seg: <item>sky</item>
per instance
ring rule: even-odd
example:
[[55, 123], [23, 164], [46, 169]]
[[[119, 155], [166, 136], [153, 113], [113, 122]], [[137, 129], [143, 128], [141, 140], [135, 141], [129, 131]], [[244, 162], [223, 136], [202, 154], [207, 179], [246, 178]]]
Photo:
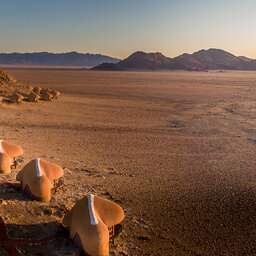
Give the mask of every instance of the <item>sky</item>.
[[167, 0], [0, 0], [1, 11], [0, 20], [0, 52], [39, 52], [43, 51], [54, 52], [66, 52], [75, 51], [85, 53], [99, 53], [119, 58], [125, 58], [134, 52], [139, 50], [147, 52], [160, 52], [169, 57], [174, 57], [184, 53], [192, 53], [201, 49], [218, 48], [228, 51], [236, 55], [242, 55], [256, 59], [256, 17], [255, 13], [256, 7], [256, 0]]

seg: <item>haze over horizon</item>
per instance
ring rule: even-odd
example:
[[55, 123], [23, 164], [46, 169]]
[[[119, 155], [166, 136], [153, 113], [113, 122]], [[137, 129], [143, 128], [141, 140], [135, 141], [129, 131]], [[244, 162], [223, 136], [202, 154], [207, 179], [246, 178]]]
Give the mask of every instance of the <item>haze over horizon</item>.
[[256, 59], [256, 53], [254, 45], [256, 35], [252, 32], [256, 26], [256, 21], [254, 17], [254, 11], [256, 7], [256, 2], [251, 0], [240, 1], [236, 0], [217, 1], [211, 2], [197, 0], [192, 2], [187, 0], [175, 1], [162, 0], [158, 1], [146, 0], [125, 2], [116, 0], [88, 1], [79, 0], [72, 2], [67, 0], [59, 1], [49, 1], [37, 2], [29, 0], [23, 1], [11, 0], [7, 2], [2, 1], [1, 7], [4, 12], [0, 17], [1, 26], [0, 31], [1, 35], [0, 52], [38, 52], [45, 51], [57, 53], [75, 51], [83, 53], [98, 53], [122, 59], [136, 51], [155, 52], [160, 52], [169, 57], [175, 57], [183, 53], [192, 53], [201, 49], [219, 48], [236, 55], [241, 55]]

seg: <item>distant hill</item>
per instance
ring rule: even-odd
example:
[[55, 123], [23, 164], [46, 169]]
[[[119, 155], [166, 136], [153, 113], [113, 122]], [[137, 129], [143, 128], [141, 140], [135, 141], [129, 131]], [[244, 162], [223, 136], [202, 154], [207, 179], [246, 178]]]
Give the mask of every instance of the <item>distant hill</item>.
[[239, 56], [237, 57], [244, 61], [251, 62], [249, 61], [253, 61], [253, 59], [243, 56]]
[[209, 70], [228, 69], [233, 70], [242, 69], [246, 69], [247, 67], [247, 63], [238, 57], [227, 52], [223, 50], [217, 49], [209, 49], [207, 50], [201, 50], [192, 54], [184, 54], [177, 57], [173, 59], [175, 61], [179, 63], [182, 63], [192, 68], [196, 68], [202, 70]]
[[116, 66], [121, 69], [137, 69], [144, 70], [142, 69], [150, 70], [171, 69], [169, 68], [175, 67], [176, 63], [170, 58], [166, 57], [161, 53], [157, 52], [158, 53], [147, 53], [140, 51], [134, 53], [130, 56], [122, 61], [119, 62]]
[[245, 57], [238, 57], [230, 53], [220, 49], [209, 49], [207, 50], [201, 50], [192, 54], [188, 54], [186, 53], [174, 58], [169, 58], [160, 53], [154, 53], [136, 52], [131, 55], [127, 58], [115, 64], [104, 63], [93, 68], [93, 70], [192, 70], [190, 71], [200, 70], [256, 70], [256, 61]]
[[108, 56], [106, 56], [99, 54], [92, 54], [86, 53], [86, 54], [74, 52], [62, 53], [57, 53], [40, 52], [36, 53], [10, 53], [8, 54], [4, 53], [0, 53], [0, 65], [6, 64], [11, 65], [25, 65], [56, 66], [90, 66], [90, 67], [99, 65], [105, 62], [110, 63], [116, 63], [120, 61], [120, 59], [113, 58]]
[[98, 66], [93, 68], [95, 70], [160, 70], [181, 69], [186, 69], [186, 65], [185, 67], [181, 62], [181, 64], [177, 63], [172, 59], [165, 56], [161, 53], [157, 52], [158, 53], [147, 53], [140, 51], [134, 53], [127, 58], [115, 64], [104, 63]]

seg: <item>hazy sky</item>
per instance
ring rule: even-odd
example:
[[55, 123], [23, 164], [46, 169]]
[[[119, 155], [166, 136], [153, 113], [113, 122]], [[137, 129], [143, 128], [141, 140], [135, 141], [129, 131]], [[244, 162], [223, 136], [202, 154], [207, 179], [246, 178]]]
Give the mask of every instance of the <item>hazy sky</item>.
[[141, 50], [148, 52], [160, 51], [167, 56], [174, 57], [184, 52], [191, 53], [201, 49], [220, 48], [237, 55], [244, 55], [256, 59], [256, 0], [250, 0], [138, 0], [0, 0], [0, 52], [29, 52], [40, 51], [61, 52], [74, 51], [106, 54], [114, 57], [125, 58], [134, 51]]

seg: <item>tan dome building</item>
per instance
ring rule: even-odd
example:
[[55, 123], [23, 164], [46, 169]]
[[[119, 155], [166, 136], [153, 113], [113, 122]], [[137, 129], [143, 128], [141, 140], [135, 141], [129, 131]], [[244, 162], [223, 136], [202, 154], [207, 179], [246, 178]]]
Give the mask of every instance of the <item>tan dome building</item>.
[[6, 141], [2, 140], [0, 140], [0, 173], [3, 174], [9, 174], [12, 168], [16, 168], [17, 164], [16, 158], [22, 155], [23, 153], [23, 152], [22, 148], [16, 145]]
[[36, 200], [46, 202], [50, 201], [51, 197], [51, 189], [55, 188], [57, 184], [57, 179], [63, 176], [63, 172], [62, 168], [57, 165], [39, 158], [36, 158], [28, 163], [17, 175], [16, 180], [21, 182], [22, 190], [26, 192], [29, 196]]
[[115, 203], [110, 201], [91, 194], [89, 194], [78, 201], [73, 207], [64, 217], [62, 221], [64, 226], [70, 228], [70, 238], [74, 240], [78, 246], [82, 248], [85, 253], [94, 256], [109, 256], [109, 240], [110, 236], [109, 231], [111, 229], [113, 230], [115, 225], [116, 225], [122, 221], [124, 217], [124, 212], [122, 208]]

